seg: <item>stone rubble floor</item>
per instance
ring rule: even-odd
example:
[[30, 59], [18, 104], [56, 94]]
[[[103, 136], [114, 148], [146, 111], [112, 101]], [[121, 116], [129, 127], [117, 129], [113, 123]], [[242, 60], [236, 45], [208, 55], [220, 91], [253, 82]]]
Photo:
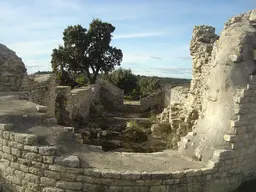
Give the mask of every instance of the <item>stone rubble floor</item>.
[[182, 155], [176, 151], [170, 150], [166, 150], [162, 152], [150, 153], [139, 153], [117, 152], [89, 152], [85, 153], [75, 154], [73, 155], [78, 155], [82, 161], [82, 167], [92, 167], [100, 169], [106, 169], [122, 171], [155, 172], [167, 172], [180, 171], [188, 169], [196, 169], [205, 168], [206, 164], [203, 163]]

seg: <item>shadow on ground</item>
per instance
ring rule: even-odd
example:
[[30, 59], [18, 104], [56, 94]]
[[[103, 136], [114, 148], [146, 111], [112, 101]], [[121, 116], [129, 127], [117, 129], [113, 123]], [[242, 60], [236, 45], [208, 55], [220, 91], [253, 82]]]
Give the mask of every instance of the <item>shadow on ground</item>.
[[240, 187], [233, 192], [255, 192], [256, 190], [256, 179], [242, 183]]

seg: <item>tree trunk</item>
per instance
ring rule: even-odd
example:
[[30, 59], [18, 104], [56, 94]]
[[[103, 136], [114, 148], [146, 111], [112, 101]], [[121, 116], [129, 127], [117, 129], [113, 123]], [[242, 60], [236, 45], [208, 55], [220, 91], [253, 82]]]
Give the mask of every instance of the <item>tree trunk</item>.
[[86, 69], [86, 75], [89, 81], [89, 84], [94, 84], [93, 81], [93, 79], [90, 74], [89, 69]]

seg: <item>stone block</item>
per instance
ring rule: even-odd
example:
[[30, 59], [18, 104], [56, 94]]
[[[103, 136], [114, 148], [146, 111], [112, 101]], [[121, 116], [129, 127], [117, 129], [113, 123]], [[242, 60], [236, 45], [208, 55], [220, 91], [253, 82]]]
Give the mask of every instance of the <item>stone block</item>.
[[28, 159], [33, 161], [42, 162], [42, 158], [43, 159], [41, 155], [36, 153], [23, 151], [22, 156], [23, 158]]
[[43, 163], [49, 164], [53, 164], [55, 159], [55, 157], [53, 156], [43, 156]]
[[39, 150], [37, 146], [34, 146], [24, 145], [24, 150], [36, 153], [38, 153]]
[[134, 172], [128, 171], [127, 171], [121, 174], [121, 176], [122, 179], [132, 179], [136, 180], [141, 178], [141, 173], [140, 172], [132, 171]]
[[57, 147], [55, 146], [46, 146], [42, 147], [39, 147], [39, 154], [46, 155], [46, 156], [49, 155], [50, 156], [51, 155], [55, 155], [57, 151]]
[[15, 134], [15, 141], [26, 145], [31, 145], [35, 143], [37, 138], [36, 139], [36, 135], [28, 134]]
[[166, 192], [166, 186], [154, 186], [150, 188], [150, 192]]
[[22, 150], [24, 149], [24, 145], [20, 143], [13, 141], [9, 141], [8, 144], [9, 148], [10, 147], [16, 148]]
[[144, 180], [145, 186], [159, 186], [163, 184], [163, 180]]
[[83, 188], [83, 183], [79, 182], [67, 182], [59, 181], [56, 183], [56, 187], [58, 188], [65, 189], [78, 190], [82, 190]]
[[29, 167], [25, 165], [21, 164], [20, 166], [20, 170], [23, 172], [28, 173], [29, 169]]
[[36, 106], [37, 112], [44, 113], [46, 113], [48, 109], [47, 108], [46, 106], [38, 105]]
[[7, 176], [6, 179], [12, 183], [17, 185], [21, 185], [22, 183], [21, 182], [21, 178], [19, 178], [15, 176]]
[[58, 172], [45, 170], [44, 172], [44, 176], [48, 178], [59, 180], [60, 178], [60, 173]]
[[224, 135], [224, 140], [230, 142], [235, 142], [237, 140], [237, 136], [235, 135]]
[[103, 178], [107, 178], [120, 179], [121, 177], [121, 173], [117, 171], [113, 170], [102, 170], [102, 176]]
[[13, 128], [13, 124], [4, 124], [0, 123], [0, 130], [3, 131], [7, 131]]
[[84, 173], [84, 169], [82, 168], [76, 168], [66, 167], [66, 171], [67, 173], [80, 174]]
[[76, 179], [76, 175], [75, 174], [67, 173], [60, 173], [60, 180], [67, 181], [75, 181]]
[[39, 184], [40, 182], [40, 177], [36, 175], [28, 173], [26, 173], [24, 179], [24, 181], [30, 182], [35, 184]]
[[94, 192], [92, 191], [98, 192], [96, 191], [101, 192], [109, 192], [109, 188], [108, 187], [103, 185], [99, 185], [89, 184], [85, 183], [84, 186], [84, 187], [83, 191], [86, 192]]
[[22, 178], [21, 179], [25, 177], [25, 173], [21, 171], [17, 170], [15, 170], [14, 175], [18, 177], [18, 178]]
[[41, 185], [45, 186], [50, 187], [50, 186], [55, 187], [56, 183], [56, 180], [55, 179], [51, 179], [46, 177], [41, 177], [40, 180]]
[[[114, 185], [119, 186], [134, 186], [135, 185], [135, 181], [139, 181], [138, 180], [134, 180], [124, 179], [117, 179], [115, 180], [114, 181]], [[113, 181], [112, 182], [113, 184]], [[111, 182], [110, 183], [111, 185]]]
[[102, 176], [102, 170], [94, 168], [85, 168], [84, 170], [84, 174], [89, 176], [100, 177]]
[[31, 167], [30, 166], [28, 170], [30, 174], [31, 173], [35, 175], [41, 175], [41, 170], [37, 168]]
[[66, 157], [56, 157], [55, 159], [55, 163], [59, 165], [71, 167], [75, 168], [80, 167], [80, 161], [78, 157], [79, 156], [68, 156]]
[[43, 187], [43, 192], [64, 192], [64, 190], [63, 189], [53, 188], [49, 187], [45, 187], [44, 189]]
[[152, 179], [152, 174], [148, 172], [145, 172], [145, 171], [141, 173], [141, 178], [144, 179]]
[[3, 139], [9, 140], [10, 138], [10, 132], [8, 131], [3, 131], [2, 136], [3, 134]]
[[172, 178], [177, 179], [184, 178], [185, 176], [185, 172], [183, 171], [174, 171], [176, 172], [172, 172]]
[[186, 174], [186, 177], [191, 177], [198, 176], [202, 175], [202, 171], [199, 169], [197, 170], [187, 170], [185, 174]]
[[11, 148], [6, 146], [2, 146], [2, 150], [4, 153], [11, 154]]
[[13, 148], [11, 148], [11, 154], [18, 157], [21, 157], [22, 153], [21, 150]]

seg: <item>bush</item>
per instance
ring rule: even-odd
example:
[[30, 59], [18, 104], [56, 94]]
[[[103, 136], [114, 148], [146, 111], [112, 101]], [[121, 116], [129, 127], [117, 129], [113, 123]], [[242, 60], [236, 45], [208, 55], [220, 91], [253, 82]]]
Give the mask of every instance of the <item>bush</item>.
[[142, 127], [135, 121], [131, 121], [127, 122], [127, 127], [125, 131], [125, 133], [126, 137], [133, 141], [138, 142], [143, 142], [148, 140], [147, 134], [146, 133], [143, 128], [144, 127]]
[[161, 87], [160, 80], [156, 77], [143, 77], [139, 79], [138, 82], [139, 91], [141, 96], [144, 97], [153, 92], [157, 89]]
[[89, 84], [89, 82], [87, 78], [83, 75], [82, 76], [78, 76], [75, 80], [80, 86], [84, 86]]
[[136, 94], [137, 84], [137, 76], [132, 73], [131, 69], [124, 69], [120, 68], [105, 76], [105, 78], [114, 84], [121, 89], [123, 89], [125, 95], [131, 95]]

